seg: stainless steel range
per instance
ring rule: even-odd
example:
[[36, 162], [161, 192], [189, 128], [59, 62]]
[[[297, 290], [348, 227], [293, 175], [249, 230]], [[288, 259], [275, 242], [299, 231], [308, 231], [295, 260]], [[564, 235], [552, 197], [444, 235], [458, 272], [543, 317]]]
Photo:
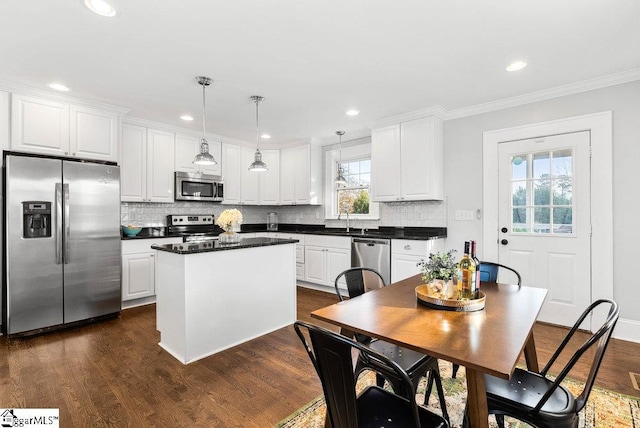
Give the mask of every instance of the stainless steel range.
[[171, 236], [182, 236], [184, 242], [189, 242], [207, 240], [217, 240], [220, 233], [225, 231], [215, 224], [215, 220], [213, 215], [167, 215], [168, 234]]

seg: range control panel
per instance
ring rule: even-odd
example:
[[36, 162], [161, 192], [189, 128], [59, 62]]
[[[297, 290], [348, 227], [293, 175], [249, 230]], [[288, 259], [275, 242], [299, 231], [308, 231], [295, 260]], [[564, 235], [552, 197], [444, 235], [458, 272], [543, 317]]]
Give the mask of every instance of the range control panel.
[[183, 226], [206, 225], [214, 225], [214, 215], [168, 215], [167, 218], [167, 224], [171, 226]]

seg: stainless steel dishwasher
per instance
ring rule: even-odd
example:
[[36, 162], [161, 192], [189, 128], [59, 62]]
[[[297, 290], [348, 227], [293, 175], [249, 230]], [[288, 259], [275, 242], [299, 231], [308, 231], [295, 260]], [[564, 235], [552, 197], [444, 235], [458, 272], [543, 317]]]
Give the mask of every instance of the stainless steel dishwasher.
[[376, 238], [367, 238], [353, 237], [351, 247], [351, 267], [366, 267], [374, 269], [382, 275], [385, 284], [390, 284], [391, 274], [391, 256], [390, 239]]

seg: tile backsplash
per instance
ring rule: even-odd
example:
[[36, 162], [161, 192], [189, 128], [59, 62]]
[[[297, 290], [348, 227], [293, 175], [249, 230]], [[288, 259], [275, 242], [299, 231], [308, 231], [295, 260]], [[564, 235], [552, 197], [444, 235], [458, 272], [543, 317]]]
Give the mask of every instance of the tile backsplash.
[[[339, 227], [344, 225], [344, 221], [332, 220], [324, 220], [324, 206], [262, 206], [226, 205], [211, 203], [185, 202], [167, 203], [142, 203], [122, 202], [121, 207], [121, 224], [137, 224], [143, 226], [166, 226], [166, 216], [170, 214], [212, 214], [217, 217], [224, 209], [237, 208], [243, 213], [244, 223], [266, 223], [267, 213], [276, 211], [279, 223], [302, 224], [324, 224], [328, 226]], [[403, 202], [381, 203], [379, 211], [380, 217], [378, 221], [364, 221], [365, 227], [373, 228], [380, 226], [442, 227], [446, 227], [447, 214], [445, 201], [420, 201], [416, 202]], [[355, 226], [360, 227], [359, 219]]]

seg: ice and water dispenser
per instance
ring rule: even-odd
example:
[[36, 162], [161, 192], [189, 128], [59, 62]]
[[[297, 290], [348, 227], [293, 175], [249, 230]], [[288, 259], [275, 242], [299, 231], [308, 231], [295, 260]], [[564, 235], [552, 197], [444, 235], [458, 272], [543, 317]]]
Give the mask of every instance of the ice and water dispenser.
[[51, 209], [51, 202], [35, 201], [27, 201], [22, 202], [23, 208], [23, 238], [27, 239], [32, 238], [44, 238], [52, 236]]

